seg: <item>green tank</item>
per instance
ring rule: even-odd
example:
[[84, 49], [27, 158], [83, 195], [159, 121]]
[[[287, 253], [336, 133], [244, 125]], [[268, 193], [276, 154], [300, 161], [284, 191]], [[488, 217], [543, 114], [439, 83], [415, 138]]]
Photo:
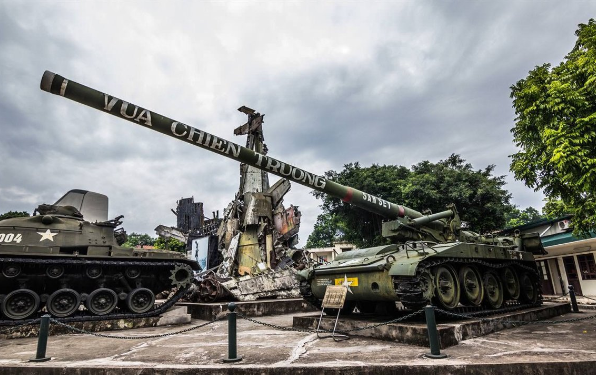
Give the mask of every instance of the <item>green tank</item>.
[[[107, 221], [108, 198], [104, 195], [83, 190], [71, 190], [55, 203], [39, 205], [31, 217], [16, 217], [0, 221], [0, 294], [2, 323], [13, 323], [35, 318], [44, 313], [66, 321], [106, 319], [158, 315], [174, 303], [192, 283], [194, 271], [201, 269], [197, 263], [186, 259], [183, 254], [161, 250], [128, 248], [120, 246], [126, 241], [126, 233], [120, 227], [122, 216]], [[179, 291], [173, 298], [155, 308], [155, 294], [178, 287]]]
[[394, 310], [398, 300], [407, 308], [417, 308], [430, 302], [451, 310], [460, 304], [498, 309], [507, 300], [536, 304], [541, 302], [539, 276], [534, 254], [545, 253], [537, 233], [507, 237], [483, 236], [463, 229], [456, 208], [450, 205], [445, 211], [433, 214], [423, 214], [415, 210], [340, 184], [271, 157], [246, 148], [180, 122], [46, 71], [42, 77], [41, 89], [72, 100], [205, 149], [341, 199], [346, 202], [385, 217], [382, 229], [384, 236], [391, 239], [392, 245], [350, 251], [341, 254], [332, 262], [307, 268], [299, 273], [302, 296], [319, 307], [327, 285], [343, 284], [350, 286], [345, 311], [350, 313], [356, 305], [362, 312]]
[[384, 222], [382, 228], [383, 236], [391, 238], [394, 244], [345, 252], [340, 254], [331, 262], [313, 267], [302, 272], [302, 295], [319, 307], [327, 285], [344, 285], [350, 287], [343, 313], [351, 313], [355, 306], [362, 312], [390, 313], [396, 310], [395, 302], [400, 301], [406, 308], [418, 309], [429, 303], [450, 311], [461, 305], [498, 309], [507, 301], [514, 301], [524, 304], [539, 305], [542, 299], [538, 271], [533, 254], [544, 254], [538, 233], [518, 235], [511, 237], [484, 236], [462, 229], [457, 212], [453, 206], [449, 210], [438, 214], [414, 218], [406, 217]]

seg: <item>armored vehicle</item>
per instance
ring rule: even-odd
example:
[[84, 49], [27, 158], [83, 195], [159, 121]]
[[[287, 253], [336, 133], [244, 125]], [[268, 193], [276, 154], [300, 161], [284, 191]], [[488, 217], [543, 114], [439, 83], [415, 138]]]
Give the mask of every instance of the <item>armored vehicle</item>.
[[460, 304], [498, 308], [507, 300], [533, 304], [540, 303], [541, 299], [538, 271], [533, 255], [545, 252], [538, 234], [517, 235], [513, 237], [482, 236], [464, 229], [454, 205], [439, 213], [423, 214], [415, 210], [343, 185], [203, 131], [46, 71], [42, 77], [41, 89], [78, 102], [205, 149], [341, 199], [345, 202], [388, 218], [383, 224], [383, 235], [393, 240], [391, 245], [351, 251], [340, 255], [331, 263], [310, 267], [300, 272], [302, 294], [308, 300], [319, 306], [327, 285], [342, 284], [350, 287], [345, 311], [349, 313], [356, 304], [362, 311], [392, 310], [397, 300], [410, 309], [431, 302], [447, 309], [453, 309]]
[[[137, 316], [151, 316], [163, 312], [179, 298], [192, 282], [193, 270], [201, 269], [197, 263], [186, 259], [183, 254], [170, 251], [128, 248], [120, 246], [126, 241], [126, 234], [122, 228], [117, 228], [122, 222], [122, 216], [107, 221], [108, 198], [104, 195], [83, 190], [71, 190], [55, 203], [39, 205], [31, 217], [10, 218], [0, 221], [0, 286], [1, 318], [3, 323], [12, 323], [35, 317], [45, 312], [56, 318], [68, 320], [108, 319]], [[155, 294], [175, 287], [181, 290], [174, 297], [155, 309]]]

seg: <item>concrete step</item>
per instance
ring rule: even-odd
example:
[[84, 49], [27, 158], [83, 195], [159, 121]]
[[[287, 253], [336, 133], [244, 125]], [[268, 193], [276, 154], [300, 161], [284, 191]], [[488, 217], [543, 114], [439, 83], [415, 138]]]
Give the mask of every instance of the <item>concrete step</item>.
[[[159, 316], [146, 318], [116, 319], [110, 320], [96, 321], [76, 322], [68, 323], [68, 325], [88, 332], [99, 332], [163, 326], [189, 324], [191, 321], [191, 317], [184, 306], [177, 306], [175, 305], [163, 314]], [[33, 337], [37, 337], [39, 332], [39, 324], [35, 325], [27, 325], [13, 328], [4, 334], [0, 334], [0, 338], [12, 339], [16, 338]], [[49, 331], [49, 336], [62, 334], [77, 333], [65, 327], [55, 324], [50, 324]], [[10, 326], [0, 327], [0, 331], [8, 330]]]
[[[441, 348], [453, 346], [464, 340], [485, 335], [514, 326], [506, 321], [525, 321], [544, 320], [570, 312], [572, 307], [566, 303], [546, 303], [542, 306], [493, 316], [474, 319], [441, 323], [437, 325]], [[369, 337], [425, 347], [429, 346], [427, 326], [423, 319], [417, 322], [393, 323], [366, 330], [359, 331], [354, 335]], [[346, 331], [357, 328], [373, 325], [394, 319], [396, 317], [368, 317], [364, 315], [356, 314], [345, 316], [340, 316], [336, 331]], [[293, 322], [293, 328], [316, 329], [318, 322], [319, 314], [310, 316], [294, 317]], [[332, 330], [335, 323], [335, 316], [324, 316], [321, 322], [321, 329]], [[329, 333], [321, 333], [326, 336]]]
[[[243, 302], [233, 302], [236, 306], [236, 311], [246, 316], [255, 317], [259, 316], [276, 315], [310, 312], [311, 311], [317, 311], [314, 307], [301, 298], [296, 299], [284, 299], [262, 300]], [[227, 314], [229, 302], [217, 302], [213, 303], [178, 303], [179, 306], [186, 306], [193, 319], [215, 320]]]

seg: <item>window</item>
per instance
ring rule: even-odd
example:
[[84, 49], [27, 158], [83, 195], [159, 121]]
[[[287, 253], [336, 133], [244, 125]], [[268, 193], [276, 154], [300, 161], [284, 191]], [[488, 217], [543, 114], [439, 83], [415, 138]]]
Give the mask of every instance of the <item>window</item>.
[[593, 254], [587, 254], [583, 255], [577, 255], [577, 259], [579, 264], [580, 272], [583, 280], [591, 280], [596, 279], [596, 265]]
[[573, 256], [565, 256], [567, 257], [563, 257], [563, 262], [566, 274], [567, 274], [568, 280], [579, 280], [577, 273], [577, 270], [575, 265], [575, 261]]
[[318, 263], [326, 263], [327, 261], [327, 256], [318, 256]]

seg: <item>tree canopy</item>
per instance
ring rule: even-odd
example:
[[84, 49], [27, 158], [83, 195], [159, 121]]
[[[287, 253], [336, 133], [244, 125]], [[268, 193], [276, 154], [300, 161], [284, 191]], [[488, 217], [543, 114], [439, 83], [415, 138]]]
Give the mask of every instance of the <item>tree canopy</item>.
[[0, 220], [1, 220], [18, 217], [29, 217], [30, 215], [28, 212], [24, 211], [10, 211], [3, 214], [0, 214]]
[[146, 245], [153, 246], [156, 240], [147, 234], [145, 234], [133, 233], [127, 235], [127, 241], [121, 246], [130, 247], [134, 247], [142, 245]]
[[550, 217], [564, 213], [573, 214], [572, 223], [575, 235], [585, 235], [596, 227], [596, 23], [591, 18], [587, 24], [580, 24], [576, 32], [577, 40], [573, 48], [559, 65], [553, 68], [548, 64], [537, 66], [529, 72], [528, 76], [511, 86], [511, 96], [516, 115], [515, 126], [511, 129], [515, 143], [521, 150], [512, 155], [511, 170], [516, 178], [536, 190], [543, 190], [548, 200], [544, 210]]
[[528, 208], [521, 210], [517, 208], [513, 208], [506, 216], [506, 224], [505, 228], [511, 228], [533, 222], [545, 218], [545, 215], [541, 214], [538, 210], [532, 207], [528, 207]]
[[147, 234], [141, 234], [132, 232], [134, 233], [129, 234], [127, 240], [122, 246], [129, 247], [134, 247], [138, 246], [143, 245], [153, 246], [158, 249], [165, 249], [185, 253], [186, 251], [186, 244], [171, 237], [167, 240], [161, 237], [159, 237], [156, 239], [152, 237]]
[[[341, 172], [327, 171], [325, 176], [341, 184], [355, 188], [397, 204], [401, 204], [421, 212], [427, 210], [438, 212], [445, 210], [446, 205], [454, 202], [462, 219], [466, 221], [472, 230], [485, 232], [503, 228], [506, 222], [506, 215], [514, 209], [510, 202], [511, 195], [504, 187], [504, 176], [493, 176], [494, 164], [480, 170], [474, 170], [471, 164], [467, 163], [459, 155], [453, 154], [448, 158], [435, 163], [424, 161], [415, 165], [410, 169], [403, 166], [389, 165], [362, 167], [357, 162], [345, 165]], [[319, 192], [313, 192], [314, 196], [322, 200], [322, 213], [317, 219], [314, 229], [307, 242], [306, 247], [320, 247], [331, 246], [334, 239], [340, 238], [360, 246], [371, 246], [388, 243], [381, 235], [382, 217], [353, 206]]]
[[155, 248], [179, 252], [186, 253], [186, 244], [170, 236], [167, 240], [162, 237], [158, 237], [154, 244]]

